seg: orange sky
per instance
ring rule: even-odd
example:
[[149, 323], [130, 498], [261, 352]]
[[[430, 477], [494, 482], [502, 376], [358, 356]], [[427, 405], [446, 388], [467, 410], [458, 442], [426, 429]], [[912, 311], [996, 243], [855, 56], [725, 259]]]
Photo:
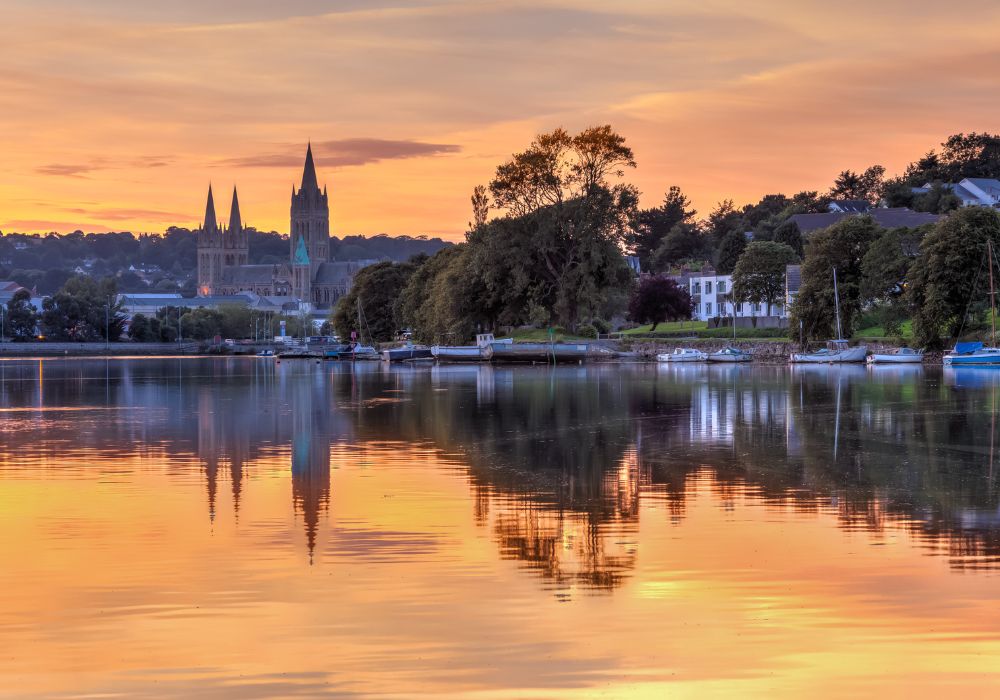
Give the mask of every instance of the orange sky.
[[299, 177], [306, 140], [313, 139], [321, 178], [330, 186], [332, 234], [424, 234], [459, 239], [471, 217], [468, 198], [474, 185], [488, 181], [496, 165], [542, 130], [610, 123], [627, 137], [640, 166], [631, 176], [651, 206], [672, 183], [682, 186], [704, 216], [720, 198], [751, 201], [768, 192], [827, 188], [838, 170], [880, 163], [894, 173], [953, 132], [999, 130], [1000, 8], [993, 0], [967, 0], [961, 7], [920, 0], [816, 2], [809, 0], [632, 0], [613, 2], [554, 0], [461, 2], [453, 0], [173, 0], [168, 3], [135, 3], [128, 0], [4, 0], [0, 30], [0, 231], [161, 231], [170, 224], [191, 225], [201, 219], [208, 182], [215, 184], [220, 215], [227, 216], [231, 185], [238, 184], [244, 221], [259, 228], [286, 231], [291, 183]]

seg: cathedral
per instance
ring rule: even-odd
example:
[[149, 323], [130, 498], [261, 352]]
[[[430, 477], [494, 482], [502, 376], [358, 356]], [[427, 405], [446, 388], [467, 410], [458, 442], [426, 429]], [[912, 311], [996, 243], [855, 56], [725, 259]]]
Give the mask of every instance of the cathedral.
[[328, 195], [325, 187], [320, 191], [310, 143], [307, 150], [301, 185], [297, 191], [292, 187], [289, 236], [289, 259], [287, 263], [271, 264], [249, 264], [248, 232], [242, 221], [237, 194], [234, 187], [230, 217], [226, 227], [217, 222], [212, 190], [210, 185], [204, 222], [196, 232], [198, 255], [198, 295], [203, 296], [223, 296], [250, 293], [265, 297], [289, 298], [310, 304], [314, 308], [327, 307], [348, 291], [354, 274], [366, 262], [332, 262], [330, 256]]

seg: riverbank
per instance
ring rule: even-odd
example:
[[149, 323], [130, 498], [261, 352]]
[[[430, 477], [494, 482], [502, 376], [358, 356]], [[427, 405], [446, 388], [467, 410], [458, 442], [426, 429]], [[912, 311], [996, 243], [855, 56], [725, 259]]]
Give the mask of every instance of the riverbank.
[[95, 343], [49, 342], [6, 342], [0, 344], [0, 357], [51, 357], [74, 356], [186, 356], [206, 353], [206, 347], [198, 343], [141, 343], [125, 342], [109, 343], [99, 342]]

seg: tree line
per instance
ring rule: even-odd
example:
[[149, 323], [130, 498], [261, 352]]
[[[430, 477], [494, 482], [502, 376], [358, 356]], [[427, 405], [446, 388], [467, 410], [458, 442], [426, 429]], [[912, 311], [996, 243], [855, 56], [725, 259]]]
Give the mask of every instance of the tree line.
[[[851, 218], [829, 231], [813, 234], [808, 245], [792, 218], [795, 214], [826, 212], [832, 200], [862, 200], [873, 206], [883, 202], [936, 213], [954, 211], [958, 200], [940, 185], [967, 177], [1000, 177], [1000, 137], [988, 134], [958, 134], [910, 165], [902, 175], [888, 179], [882, 165], [840, 173], [827, 191], [803, 191], [793, 195], [769, 194], [743, 208], [726, 199], [701, 220], [680, 187], [669, 187], [660, 206], [640, 209], [637, 190], [624, 177], [636, 164], [632, 150], [610, 126], [597, 126], [573, 135], [561, 129], [539, 135], [527, 148], [499, 166], [489, 185], [476, 187], [471, 198], [473, 215], [465, 241], [451, 248], [398, 263], [382, 263], [359, 271], [351, 293], [342, 298], [329, 319], [341, 335], [357, 330], [360, 305], [375, 341], [391, 340], [401, 328], [411, 329], [416, 339], [427, 342], [463, 342], [479, 330], [526, 325], [567, 327], [586, 334], [607, 329], [611, 321], [628, 310], [633, 321], [654, 323], [691, 314], [686, 290], [658, 281], [634, 281], [622, 253], [636, 255], [644, 271], [661, 278], [684, 267], [695, 271], [708, 262], [720, 274], [734, 274], [731, 299], [769, 306], [783, 302], [785, 267], [803, 261], [803, 291], [796, 316], [811, 337], [830, 334], [832, 283], [825, 283], [832, 260], [841, 261], [848, 327], [862, 306], [876, 307], [888, 329], [897, 329], [904, 313], [905, 275], [926, 231], [883, 232], [870, 218]], [[929, 193], [914, 195], [911, 189], [931, 182]]]
[[[97, 277], [115, 276], [118, 289], [123, 292], [161, 291], [182, 293], [194, 297], [197, 250], [196, 232], [186, 228], [171, 226], [162, 234], [134, 234], [130, 232], [49, 234], [6, 233], [0, 236], [0, 275], [42, 295], [53, 294], [81, 269], [87, 274]], [[417, 254], [432, 254], [451, 244], [438, 238], [378, 235], [370, 237], [356, 235], [330, 238], [331, 260], [405, 260]], [[250, 264], [269, 264], [288, 262], [288, 236], [274, 231], [259, 231], [251, 227], [248, 231]]]

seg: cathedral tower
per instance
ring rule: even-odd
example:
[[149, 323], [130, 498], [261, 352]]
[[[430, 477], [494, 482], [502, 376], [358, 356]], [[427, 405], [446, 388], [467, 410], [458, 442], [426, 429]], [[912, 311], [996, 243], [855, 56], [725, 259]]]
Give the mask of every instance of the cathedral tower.
[[207, 201], [205, 217], [201, 227], [197, 231], [198, 271], [198, 294], [203, 296], [213, 294], [221, 280], [223, 263], [223, 233], [217, 223], [212, 189], [210, 184]]
[[249, 247], [247, 230], [242, 224], [236, 187], [234, 186], [230, 218], [227, 230], [223, 237], [224, 258], [223, 265], [229, 267], [244, 265], [248, 264]]
[[[297, 193], [293, 187], [291, 202], [290, 241], [290, 259], [293, 265], [302, 264], [295, 259], [302, 260], [304, 256], [298, 255], [299, 240], [303, 240], [310, 266], [310, 278], [314, 277], [320, 265], [329, 260], [329, 216], [328, 197], [325, 189], [320, 191], [310, 144], [307, 150], [301, 185]], [[305, 300], [312, 300], [311, 289], [305, 289], [305, 294], [299, 297]]]

